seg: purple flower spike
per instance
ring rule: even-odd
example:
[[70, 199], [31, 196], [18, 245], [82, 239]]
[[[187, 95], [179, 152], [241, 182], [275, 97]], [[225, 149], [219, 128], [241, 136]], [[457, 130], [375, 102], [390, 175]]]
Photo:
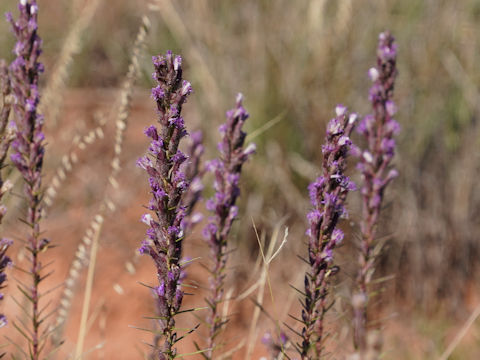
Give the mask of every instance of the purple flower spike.
[[[189, 210], [190, 203], [185, 202], [184, 196], [188, 191], [191, 178], [184, 173], [182, 164], [188, 161], [187, 156], [178, 149], [181, 139], [187, 135], [181, 112], [182, 107], [191, 91], [185, 91], [185, 82], [182, 78], [181, 57], [174, 57], [170, 51], [164, 56], [153, 57], [153, 61], [155, 68], [154, 78], [158, 81], [158, 85], [152, 90], [152, 94], [157, 104], [159, 127], [151, 126], [146, 129], [145, 133], [151, 140], [147, 155], [138, 160], [137, 164], [148, 173], [152, 197], [148, 208], [154, 212], [155, 216], [148, 214], [142, 216], [142, 221], [149, 226], [147, 233], [147, 240], [143, 241], [140, 252], [151, 256], [156, 266], [159, 285], [156, 289], [155, 294], [157, 300], [158, 322], [159, 331], [154, 352], [155, 357], [162, 360], [175, 358], [176, 352], [174, 345], [177, 339], [175, 327], [175, 316], [179, 313], [184, 293], [181, 287], [183, 274], [181, 262], [185, 217]], [[163, 342], [159, 343], [162, 338]]]
[[373, 114], [365, 116], [359, 128], [359, 133], [365, 137], [367, 145], [366, 149], [358, 151], [359, 157], [358, 169], [362, 172], [363, 183], [361, 189], [363, 208], [363, 213], [361, 225], [362, 239], [359, 263], [360, 267], [357, 277], [357, 290], [353, 297], [363, 301], [352, 301], [354, 313], [354, 346], [363, 354], [366, 350], [366, 325], [368, 321], [367, 312], [369, 286], [374, 268], [375, 257], [374, 253], [376, 228], [386, 186], [398, 175], [397, 171], [391, 167], [391, 162], [395, 152], [395, 141], [392, 136], [399, 132], [399, 124], [392, 118], [398, 109], [393, 101], [394, 84], [397, 75], [396, 62], [397, 46], [393, 37], [389, 32], [380, 33], [377, 54], [377, 64], [369, 70], [368, 74], [373, 83], [369, 95], [373, 110]]
[[31, 273], [33, 280], [32, 285], [22, 289], [32, 304], [32, 310], [30, 318], [32, 322], [31, 329], [28, 330], [30, 347], [29, 352], [33, 360], [39, 359], [43, 344], [46, 340], [43, 327], [45, 318], [41, 316], [39, 284], [45, 277], [40, 273], [43, 266], [40, 260], [40, 253], [49, 248], [48, 241], [41, 238], [40, 221], [42, 217], [42, 165], [45, 151], [43, 129], [43, 117], [37, 111], [40, 98], [38, 88], [39, 76], [43, 71], [43, 66], [39, 61], [41, 51], [42, 42], [37, 33], [37, 22], [38, 8], [35, 0], [21, 0], [18, 6], [19, 12], [19, 18], [15, 21], [11, 13], [7, 15], [17, 42], [14, 48], [15, 59], [9, 67], [12, 95], [14, 99], [13, 106], [16, 125], [16, 139], [12, 143], [12, 161], [22, 175], [25, 184], [24, 191], [27, 202], [27, 213], [25, 221], [31, 227], [31, 232], [28, 238], [27, 245], [31, 266], [27, 271]]
[[223, 301], [224, 289], [225, 271], [227, 260], [227, 238], [237, 214], [236, 201], [240, 193], [239, 184], [239, 179], [242, 167], [254, 150], [251, 145], [243, 148], [246, 135], [241, 128], [249, 116], [242, 104], [243, 96], [238, 94], [235, 108], [227, 112], [227, 119], [225, 124], [221, 126], [220, 131], [222, 139], [218, 145], [221, 157], [207, 163], [207, 171], [212, 172], [215, 177], [214, 185], [215, 195], [207, 201], [207, 208], [213, 212], [213, 216], [209, 218], [209, 222], [204, 230], [204, 235], [209, 245], [213, 264], [210, 270], [211, 275], [210, 282], [210, 296], [208, 300], [210, 311], [207, 320], [210, 327], [209, 332], [207, 357], [211, 359], [215, 343], [215, 339], [220, 332], [223, 321], [218, 311], [219, 304]]
[[335, 110], [336, 117], [331, 120], [327, 126], [325, 143], [322, 149], [323, 156], [322, 173], [308, 188], [313, 209], [306, 215], [310, 226], [306, 233], [309, 237], [308, 248], [308, 260], [310, 267], [304, 279], [305, 287], [305, 297], [301, 317], [304, 327], [302, 331], [302, 342], [299, 350], [302, 360], [321, 358], [324, 334], [324, 316], [328, 309], [327, 298], [331, 276], [338, 272], [338, 267], [334, 263], [334, 249], [343, 241], [344, 233], [336, 227], [339, 219], [346, 214], [345, 203], [348, 192], [355, 186], [345, 174], [347, 156], [351, 146], [350, 135], [355, 124], [356, 114], [349, 115], [346, 106], [338, 105]]

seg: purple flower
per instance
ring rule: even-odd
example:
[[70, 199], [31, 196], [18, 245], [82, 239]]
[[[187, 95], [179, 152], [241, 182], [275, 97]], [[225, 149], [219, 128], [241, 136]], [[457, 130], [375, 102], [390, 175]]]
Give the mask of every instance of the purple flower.
[[325, 262], [329, 263], [333, 261], [333, 253], [332, 249], [328, 249], [330, 248], [327, 249], [326, 248], [322, 254], [323, 258], [322, 260]]
[[155, 126], [151, 125], [152, 126], [147, 127], [144, 132], [145, 134], [146, 135], [154, 140], [158, 140], [158, 135], [157, 130]]
[[165, 295], [165, 286], [163, 282], [159, 285], [159, 286], [155, 288], [155, 290], [158, 296], [160, 297], [164, 297]]
[[189, 187], [189, 180], [185, 174], [182, 164], [188, 160], [187, 156], [178, 149], [181, 141], [187, 134], [181, 114], [182, 107], [191, 91], [186, 91], [187, 83], [182, 79], [181, 58], [173, 55], [169, 50], [166, 55], [152, 58], [156, 70], [153, 76], [159, 84], [152, 90], [152, 95], [157, 104], [159, 127], [149, 126], [144, 133], [152, 140], [148, 150], [148, 154], [137, 161], [137, 165], [147, 171], [152, 196], [148, 208], [153, 211], [156, 219], [151, 214], [142, 215], [142, 221], [148, 225], [147, 236], [149, 240], [144, 240], [139, 250], [143, 254], [147, 254], [151, 256], [156, 266], [159, 285], [155, 290], [157, 301], [159, 335], [164, 339], [163, 343], [153, 350], [159, 359], [173, 359], [176, 354], [175, 344], [177, 337], [175, 326], [175, 316], [179, 313], [183, 297], [181, 282], [182, 267], [181, 263], [185, 216], [187, 212], [183, 199]]
[[165, 95], [165, 94], [161, 86], [159, 84], [158, 86], [152, 89], [152, 96], [157, 102], [162, 100]]
[[13, 51], [17, 58], [9, 65], [11, 92], [14, 99], [13, 107], [16, 126], [16, 138], [12, 145], [12, 161], [22, 175], [25, 184], [24, 191], [27, 202], [27, 215], [25, 221], [29, 226], [31, 233], [28, 238], [28, 249], [31, 266], [29, 270], [34, 280], [32, 285], [21, 289], [32, 305], [32, 312], [30, 317], [32, 324], [28, 332], [31, 336], [29, 353], [32, 359], [36, 360], [41, 357], [40, 353], [47, 338], [43, 334], [44, 318], [40, 316], [39, 308], [39, 284], [45, 277], [41, 272], [42, 267], [39, 254], [45, 249], [49, 249], [48, 242], [41, 238], [40, 221], [42, 217], [42, 167], [45, 150], [43, 128], [43, 117], [37, 111], [40, 98], [38, 88], [39, 76], [43, 71], [43, 66], [39, 61], [41, 51], [42, 42], [37, 33], [37, 20], [38, 8], [35, 0], [21, 0], [19, 6], [19, 18], [15, 21], [10, 13], [6, 19], [11, 23], [12, 29], [17, 41]]
[[139, 249], [139, 253], [142, 254], [149, 254], [150, 252], [151, 247], [149, 243], [148, 242], [144, 240], [142, 243], [141, 247]]
[[173, 117], [169, 119], [169, 123], [175, 126], [176, 128], [184, 130], [184, 121], [182, 117]]
[[362, 174], [363, 183], [361, 189], [363, 208], [363, 214], [361, 224], [362, 239], [361, 246], [360, 267], [357, 277], [357, 287], [354, 297], [365, 299], [360, 306], [354, 306], [354, 345], [362, 353], [366, 348], [366, 325], [368, 321], [368, 297], [371, 274], [374, 268], [375, 256], [374, 250], [375, 246], [376, 227], [386, 186], [397, 175], [397, 171], [393, 169], [391, 162], [395, 152], [395, 141], [392, 136], [399, 132], [399, 125], [392, 117], [396, 114], [397, 108], [393, 100], [394, 85], [397, 74], [396, 63], [397, 46], [393, 37], [389, 32], [380, 33], [377, 51], [377, 61], [376, 66], [371, 68], [368, 73], [373, 83], [369, 93], [373, 113], [365, 116], [359, 127], [359, 133], [363, 135], [367, 145], [365, 149], [356, 151], [359, 158], [359, 162], [357, 167]]
[[[147, 169], [152, 167], [153, 166], [151, 160], [147, 157], [142, 157], [138, 159], [136, 163], [138, 167], [143, 168], [141, 169], [147, 170]], [[12, 157], [12, 161], [14, 161], [13, 159]], [[18, 159], [17, 161], [19, 161]]]
[[[217, 226], [212, 222], [209, 222], [203, 231], [203, 234], [205, 238], [210, 238], [216, 236], [216, 234], [218, 230]], [[209, 220], [211, 220], [210, 218]]]
[[340, 104], [336, 106], [335, 111], [337, 117], [341, 117], [346, 114], [347, 110], [347, 109], [344, 105]]
[[[246, 135], [241, 128], [249, 116], [242, 104], [243, 96], [238, 94], [235, 108], [227, 112], [227, 121], [219, 128], [222, 138], [218, 146], [220, 157], [207, 163], [206, 169], [214, 174], [215, 178], [214, 184], [215, 194], [206, 204], [208, 210], [214, 213], [206, 227], [203, 233], [210, 248], [213, 264], [211, 269], [209, 305], [210, 309], [207, 320], [210, 325], [208, 343], [208, 348], [213, 349], [215, 345], [215, 339], [221, 329], [223, 321], [218, 311], [218, 306], [223, 300], [225, 272], [227, 256], [228, 235], [239, 210], [235, 205], [237, 199], [240, 194], [239, 182], [242, 166], [254, 151], [254, 146], [250, 145], [244, 150], [244, 144]], [[213, 350], [209, 350], [206, 354], [211, 359]]]
[[179, 230], [178, 227], [174, 226], [169, 226], [171, 227], [168, 227], [167, 231], [169, 235], [174, 235], [174, 236], [178, 235]]
[[151, 226], [151, 224], [153, 220], [152, 216], [149, 214], [146, 214], [142, 215], [141, 221], [147, 225], [147, 226]]
[[332, 240], [335, 244], [336, 246], [340, 244], [343, 240], [344, 236], [344, 233], [339, 229], [335, 229], [332, 233]]
[[322, 217], [322, 214], [319, 209], [315, 209], [313, 210], [307, 214], [307, 218], [310, 224], [316, 224], [321, 221]]
[[190, 95], [193, 90], [191, 85], [189, 81], [184, 80], [182, 84], [182, 89], [181, 93], [183, 97], [184, 96]]
[[310, 226], [305, 234], [309, 237], [308, 250], [309, 271], [305, 276], [305, 297], [301, 316], [303, 327], [301, 332], [302, 340], [301, 345], [298, 349], [302, 359], [320, 358], [323, 345], [323, 322], [324, 316], [328, 309], [327, 298], [331, 275], [335, 273], [334, 269], [339, 268], [334, 265], [334, 250], [342, 242], [344, 234], [337, 226], [338, 220], [346, 215], [345, 203], [348, 192], [355, 188], [354, 184], [345, 174], [347, 156], [352, 145], [350, 137], [356, 118], [354, 114], [349, 115], [345, 106], [339, 105], [335, 108], [336, 117], [331, 120], [327, 126], [325, 143], [322, 149], [323, 158], [322, 175], [309, 185], [308, 190], [313, 209], [306, 215]]

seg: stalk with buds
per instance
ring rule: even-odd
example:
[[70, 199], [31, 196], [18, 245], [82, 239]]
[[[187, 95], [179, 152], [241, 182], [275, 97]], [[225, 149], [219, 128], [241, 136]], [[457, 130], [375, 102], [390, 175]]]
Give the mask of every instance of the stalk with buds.
[[377, 54], [377, 64], [369, 70], [368, 74], [373, 83], [369, 93], [369, 98], [374, 112], [364, 117], [356, 130], [364, 137], [367, 144], [366, 149], [356, 151], [359, 157], [358, 169], [361, 173], [363, 182], [361, 189], [363, 208], [361, 227], [362, 237], [359, 261], [359, 271], [357, 277], [357, 291], [353, 296], [352, 303], [354, 310], [354, 346], [362, 353], [366, 352], [367, 342], [367, 333], [366, 329], [368, 320], [367, 312], [369, 287], [374, 271], [375, 254], [374, 254], [376, 230], [385, 190], [387, 186], [398, 174], [391, 164], [395, 151], [395, 141], [393, 137], [399, 130], [399, 125], [393, 118], [396, 112], [396, 106], [393, 100], [394, 85], [397, 74], [396, 61], [397, 47], [394, 37], [388, 32], [380, 33]]
[[164, 56], [158, 56], [153, 58], [155, 70], [154, 77], [158, 84], [152, 91], [152, 95], [157, 105], [159, 127], [151, 126], [146, 129], [145, 133], [151, 140], [147, 155], [138, 160], [138, 165], [148, 173], [150, 189], [152, 196], [148, 207], [155, 215], [145, 214], [141, 219], [148, 227], [146, 240], [144, 240], [140, 249], [141, 253], [150, 255], [156, 265], [158, 284], [154, 290], [157, 302], [159, 335], [163, 338], [163, 343], [156, 347], [154, 357], [160, 360], [173, 360], [177, 354], [175, 344], [179, 339], [175, 327], [175, 316], [179, 313], [184, 293], [181, 286], [183, 274], [181, 260], [184, 235], [184, 226], [183, 222], [186, 210], [182, 203], [182, 199], [189, 186], [182, 165], [188, 157], [178, 149], [180, 142], [187, 134], [181, 114], [182, 107], [192, 90], [190, 83], [182, 78], [182, 60], [180, 56], [174, 56], [170, 51]]
[[27, 202], [27, 214], [24, 222], [31, 228], [26, 247], [29, 254], [30, 267], [26, 272], [32, 276], [32, 286], [26, 286], [19, 284], [22, 292], [32, 304], [31, 319], [32, 325], [31, 329], [26, 329], [30, 337], [30, 355], [33, 360], [39, 359], [47, 334], [46, 329], [41, 332], [41, 327], [46, 319], [39, 307], [40, 300], [39, 285], [48, 275], [42, 275], [43, 266], [40, 260], [40, 253], [49, 248], [49, 241], [41, 237], [40, 223], [42, 216], [42, 171], [45, 148], [44, 144], [43, 123], [43, 117], [37, 111], [40, 99], [39, 88], [39, 76], [43, 71], [43, 66], [38, 60], [41, 53], [42, 42], [37, 33], [37, 22], [38, 8], [35, 0], [21, 0], [18, 6], [20, 14], [18, 20], [14, 20], [11, 14], [7, 14], [7, 18], [10, 22], [17, 41], [14, 48], [15, 59], [11, 64], [9, 70], [11, 82], [11, 91], [14, 99], [13, 108], [17, 128], [12, 145], [13, 152], [11, 159], [25, 181], [24, 192]]
[[308, 259], [309, 269], [304, 278], [305, 296], [302, 305], [301, 321], [303, 325], [301, 346], [298, 350], [303, 360], [317, 359], [321, 358], [324, 336], [324, 317], [328, 309], [328, 295], [331, 278], [339, 271], [334, 262], [334, 250], [343, 241], [344, 233], [337, 226], [339, 220], [346, 215], [345, 203], [348, 193], [355, 189], [355, 184], [345, 175], [347, 156], [352, 144], [350, 136], [357, 117], [354, 113], [348, 115], [346, 107], [339, 104], [336, 108], [336, 117], [331, 120], [327, 127], [325, 143], [322, 147], [323, 160], [322, 173], [309, 187], [310, 198], [313, 208], [307, 215], [310, 226], [306, 232], [309, 238], [308, 247]]
[[205, 238], [210, 248], [210, 255], [213, 261], [210, 271], [210, 292], [208, 300], [209, 312], [207, 319], [209, 328], [207, 357], [211, 359], [216, 344], [215, 340], [221, 330], [224, 321], [219, 313], [219, 306], [224, 299], [224, 283], [226, 275], [227, 254], [228, 236], [234, 221], [238, 213], [238, 208], [235, 204], [240, 192], [239, 183], [242, 166], [255, 151], [255, 144], [249, 144], [244, 150], [244, 145], [246, 134], [242, 129], [245, 122], [249, 116], [242, 104], [243, 96], [238, 94], [235, 108], [227, 112], [227, 121], [219, 128], [222, 138], [218, 146], [220, 153], [220, 158], [210, 161], [207, 165], [207, 171], [212, 172], [215, 178], [214, 183], [215, 195], [206, 202], [207, 209], [213, 213], [204, 231]]

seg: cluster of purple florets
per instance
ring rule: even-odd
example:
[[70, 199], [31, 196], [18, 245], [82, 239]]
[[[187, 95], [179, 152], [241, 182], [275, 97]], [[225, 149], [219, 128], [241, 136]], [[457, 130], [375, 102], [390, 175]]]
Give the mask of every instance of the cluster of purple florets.
[[38, 88], [39, 75], [44, 69], [43, 64], [38, 61], [41, 51], [42, 42], [37, 33], [37, 16], [38, 8], [35, 1], [21, 1], [19, 5], [20, 15], [16, 22], [10, 12], [6, 14], [7, 19], [11, 24], [17, 40], [14, 50], [16, 58], [10, 65], [9, 70], [13, 95], [15, 99], [13, 107], [17, 122], [17, 132], [16, 140], [11, 144], [14, 151], [12, 155], [12, 161], [20, 171], [28, 183], [40, 184], [40, 171], [43, 162], [44, 148], [43, 144], [44, 136], [42, 131], [43, 123], [43, 116], [37, 113], [37, 108], [40, 98]]
[[[342, 231], [336, 227], [339, 218], [347, 216], [345, 201], [348, 192], [356, 189], [355, 184], [345, 175], [346, 159], [352, 143], [349, 136], [357, 117], [356, 113], [347, 115], [347, 109], [339, 104], [336, 109], [337, 116], [330, 121], [327, 127], [326, 142], [322, 147], [323, 161], [323, 174], [308, 186], [310, 198], [313, 209], [306, 215], [310, 225], [307, 234], [311, 240], [310, 244], [313, 251], [310, 255], [311, 264], [325, 260], [329, 262], [332, 257], [331, 250], [341, 242], [344, 236]], [[318, 259], [319, 254], [323, 260]]]
[[226, 238], [231, 228], [233, 221], [238, 214], [238, 208], [235, 204], [237, 199], [240, 194], [239, 182], [242, 165], [246, 162], [250, 155], [255, 152], [255, 145], [251, 144], [244, 149], [243, 147], [246, 135], [242, 128], [249, 116], [242, 104], [243, 97], [240, 93], [237, 97], [236, 107], [228, 111], [226, 115], [227, 119], [226, 123], [221, 125], [219, 129], [223, 139], [218, 143], [218, 149], [220, 152], [220, 158], [214, 159], [207, 163], [206, 167], [207, 171], [213, 173], [215, 177], [214, 183], [215, 195], [206, 202], [206, 209], [214, 213], [204, 231], [204, 235], [208, 242], [211, 248], [212, 254], [216, 256], [221, 252], [220, 248], [225, 246]]
[[399, 132], [400, 127], [397, 121], [392, 118], [398, 110], [393, 100], [394, 83], [397, 75], [396, 61], [397, 46], [389, 32], [380, 33], [377, 54], [377, 65], [369, 70], [368, 74], [373, 83], [368, 94], [374, 113], [365, 116], [357, 127], [357, 131], [364, 136], [367, 142], [367, 150], [357, 152], [360, 158], [358, 167], [365, 180], [362, 195], [369, 200], [365, 205], [370, 212], [378, 212], [383, 198], [383, 190], [391, 180], [397, 176], [397, 170], [388, 168], [394, 155], [395, 147], [395, 140], [393, 136]]
[[[226, 113], [227, 121], [219, 128], [222, 138], [218, 145], [220, 157], [207, 163], [206, 167], [208, 171], [214, 174], [214, 185], [215, 193], [213, 197], [207, 200], [206, 205], [207, 209], [213, 213], [204, 230], [204, 236], [210, 248], [211, 257], [213, 262], [210, 272], [210, 296], [208, 300], [210, 311], [207, 321], [210, 327], [209, 342], [208, 346], [212, 350], [215, 344], [214, 340], [223, 321], [220, 316], [217, 307], [223, 299], [226, 261], [227, 263], [227, 239], [233, 223], [238, 214], [238, 208], [235, 204], [240, 192], [239, 183], [242, 166], [255, 151], [255, 144], [250, 144], [244, 149], [244, 145], [246, 134], [242, 128], [249, 116], [243, 105], [243, 96], [238, 94], [235, 108]], [[211, 351], [206, 355], [211, 357]]]
[[181, 141], [187, 134], [181, 114], [182, 106], [192, 90], [190, 83], [182, 79], [181, 56], [175, 56], [169, 51], [166, 55], [152, 58], [156, 70], [153, 76], [158, 81], [158, 86], [152, 89], [152, 96], [157, 104], [159, 128], [150, 125], [144, 132], [151, 140], [147, 155], [138, 160], [138, 165], [148, 173], [152, 197], [147, 208], [156, 215], [147, 214], [143, 215], [142, 220], [148, 227], [147, 236], [140, 249], [141, 253], [150, 255], [154, 261], [157, 269], [157, 276], [159, 284], [155, 289], [159, 315], [159, 329], [165, 341], [158, 351], [159, 358], [172, 358], [176, 355], [173, 348], [176, 338], [174, 317], [180, 309], [184, 293], [181, 287], [183, 275], [181, 261], [184, 230], [183, 222], [186, 210], [182, 203], [182, 197], [189, 187], [183, 167], [187, 157], [178, 147]]
[[376, 66], [369, 69], [368, 74], [373, 84], [369, 92], [369, 98], [374, 113], [365, 116], [360, 123], [356, 130], [366, 139], [366, 148], [362, 150], [355, 147], [354, 151], [359, 161], [357, 166], [362, 175], [363, 184], [361, 188], [363, 211], [361, 226], [362, 236], [359, 261], [359, 269], [357, 279], [357, 289], [352, 301], [354, 312], [354, 339], [355, 347], [361, 351], [365, 351], [366, 345], [366, 332], [369, 285], [373, 272], [375, 257], [373, 253], [375, 245], [376, 228], [386, 186], [398, 175], [398, 171], [391, 166], [396, 146], [394, 137], [400, 130], [399, 123], [392, 118], [398, 110], [393, 100], [394, 85], [397, 74], [396, 63], [397, 47], [394, 37], [388, 32], [384, 32], [379, 35]]
[[[38, 8], [35, 0], [21, 0], [18, 5], [19, 11], [19, 18], [15, 21], [10, 13], [6, 15], [17, 41], [14, 48], [14, 53], [16, 57], [10, 65], [8, 70], [15, 124], [10, 126], [15, 135], [14, 139], [11, 144], [13, 151], [11, 157], [12, 162], [19, 171], [24, 180], [24, 193], [27, 203], [27, 214], [24, 222], [28, 224], [31, 230], [27, 240], [31, 266], [28, 270], [33, 278], [32, 286], [22, 288], [32, 305], [32, 311], [31, 346], [30, 351], [32, 358], [37, 359], [42, 349], [41, 342], [40, 327], [44, 320], [39, 309], [40, 296], [38, 287], [40, 282], [47, 276], [41, 276], [42, 264], [39, 259], [39, 253], [49, 247], [48, 239], [41, 238], [40, 221], [42, 217], [42, 168], [45, 151], [43, 127], [44, 120], [42, 115], [38, 113], [38, 106], [40, 99], [39, 88], [39, 76], [44, 70], [43, 64], [38, 61], [41, 54], [42, 41], [37, 33], [37, 22]], [[2, 242], [2, 264], [9, 262], [4, 256], [4, 251], [9, 246], [9, 242]]]
[[302, 333], [302, 343], [299, 351], [303, 359], [311, 359], [313, 351], [319, 358], [323, 345], [323, 318], [327, 308], [327, 297], [330, 277], [336, 273], [333, 261], [333, 250], [343, 241], [344, 233], [337, 226], [339, 219], [347, 216], [345, 203], [348, 192], [355, 190], [355, 185], [345, 174], [347, 156], [352, 145], [350, 135], [357, 118], [356, 114], [348, 114], [345, 106], [339, 104], [336, 108], [336, 116], [328, 123], [325, 143], [322, 147], [323, 160], [322, 173], [308, 188], [311, 202], [313, 209], [306, 215], [310, 225], [306, 233], [309, 238], [308, 247], [308, 261], [310, 268], [304, 279], [305, 287], [305, 300], [302, 311], [302, 322], [304, 326]]

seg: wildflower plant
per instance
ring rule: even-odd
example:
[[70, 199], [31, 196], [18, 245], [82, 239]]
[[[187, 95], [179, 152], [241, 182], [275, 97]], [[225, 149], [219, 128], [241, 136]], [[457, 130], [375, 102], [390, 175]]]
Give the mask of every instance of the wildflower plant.
[[208, 200], [206, 206], [209, 211], [213, 212], [213, 216], [209, 217], [208, 223], [204, 230], [204, 236], [210, 248], [210, 253], [213, 263], [210, 269], [210, 293], [207, 301], [209, 308], [209, 313], [207, 317], [207, 321], [209, 328], [207, 357], [212, 359], [212, 354], [216, 344], [215, 340], [221, 330], [224, 321], [219, 313], [219, 306], [224, 299], [224, 284], [226, 273], [228, 237], [232, 225], [238, 214], [238, 208], [235, 204], [240, 192], [239, 183], [242, 166], [255, 151], [255, 144], [250, 144], [244, 149], [246, 133], [242, 130], [243, 126], [249, 115], [243, 106], [243, 95], [238, 93], [235, 108], [226, 113], [227, 121], [221, 125], [219, 130], [222, 135], [222, 139], [217, 146], [221, 157], [210, 161], [207, 165], [207, 171], [212, 172], [215, 178], [214, 183], [215, 195]]
[[365, 351], [367, 345], [366, 334], [369, 285], [373, 276], [375, 257], [374, 249], [376, 245], [375, 240], [377, 225], [386, 186], [399, 174], [391, 164], [395, 151], [395, 143], [394, 136], [399, 130], [399, 125], [393, 118], [397, 110], [392, 98], [397, 74], [396, 62], [397, 48], [394, 37], [388, 32], [380, 33], [377, 51], [377, 64], [367, 72], [373, 83], [369, 93], [369, 99], [372, 105], [373, 113], [365, 116], [356, 129], [365, 138], [367, 146], [365, 150], [355, 150], [359, 157], [358, 168], [362, 176], [361, 194], [363, 207], [361, 227], [362, 237], [357, 280], [357, 290], [352, 299], [354, 311], [354, 346], [361, 351]]
[[338, 267], [334, 262], [334, 249], [340, 245], [344, 237], [344, 233], [337, 226], [339, 219], [346, 216], [345, 201], [349, 192], [355, 189], [355, 184], [345, 175], [347, 156], [352, 144], [350, 137], [357, 115], [353, 113], [349, 115], [345, 106], [339, 104], [336, 108], [336, 117], [329, 121], [327, 128], [325, 143], [322, 147], [323, 160], [322, 167], [322, 175], [309, 185], [310, 200], [313, 208], [307, 215], [310, 226], [306, 233], [309, 238], [308, 247], [308, 259], [309, 269], [304, 278], [305, 289], [301, 320], [303, 327], [301, 334], [302, 341], [301, 345], [297, 347], [302, 359], [319, 359], [322, 353], [324, 334], [324, 317], [329, 307], [328, 300], [329, 287], [331, 279], [338, 271]]
[[177, 353], [174, 344], [181, 339], [177, 335], [175, 327], [175, 316], [179, 313], [184, 293], [181, 287], [183, 273], [181, 260], [184, 235], [183, 228], [183, 222], [186, 211], [182, 203], [182, 199], [189, 186], [182, 165], [187, 160], [187, 156], [179, 150], [180, 142], [187, 134], [181, 114], [182, 107], [192, 90], [190, 83], [182, 78], [182, 59], [168, 51], [165, 56], [152, 57], [155, 70], [153, 76], [158, 83], [152, 90], [152, 96], [157, 104], [159, 127], [151, 126], [146, 129], [145, 133], [151, 140], [147, 155], [138, 160], [138, 165], [148, 173], [150, 189], [152, 197], [147, 208], [156, 215], [146, 214], [142, 217], [142, 221], [148, 226], [147, 237], [142, 244], [140, 252], [151, 256], [156, 266], [158, 283], [154, 290], [157, 302], [159, 334], [164, 340], [155, 351], [158, 359], [174, 359]]
[[20, 325], [16, 325], [20, 332], [29, 334], [30, 358], [35, 360], [39, 359], [48, 335], [47, 328], [41, 329], [46, 317], [40, 307], [40, 298], [39, 285], [51, 273], [43, 274], [44, 266], [40, 260], [40, 253], [50, 247], [49, 240], [41, 237], [40, 223], [42, 218], [42, 169], [45, 150], [43, 128], [43, 117], [37, 110], [40, 99], [38, 86], [39, 76], [43, 71], [43, 65], [39, 61], [41, 50], [42, 42], [37, 33], [37, 22], [38, 8], [35, 0], [20, 0], [18, 7], [19, 11], [19, 18], [15, 21], [9, 12], [6, 19], [11, 23], [13, 32], [17, 40], [14, 49], [15, 59], [10, 65], [9, 70], [11, 82], [11, 90], [14, 98], [13, 109], [16, 125], [15, 138], [11, 144], [13, 152], [10, 158], [24, 179], [24, 193], [27, 203], [27, 214], [24, 220], [31, 230], [25, 246], [29, 254], [30, 268], [24, 271], [32, 276], [32, 282], [29, 287], [19, 283], [19, 288], [31, 304], [31, 328], [20, 329]]

